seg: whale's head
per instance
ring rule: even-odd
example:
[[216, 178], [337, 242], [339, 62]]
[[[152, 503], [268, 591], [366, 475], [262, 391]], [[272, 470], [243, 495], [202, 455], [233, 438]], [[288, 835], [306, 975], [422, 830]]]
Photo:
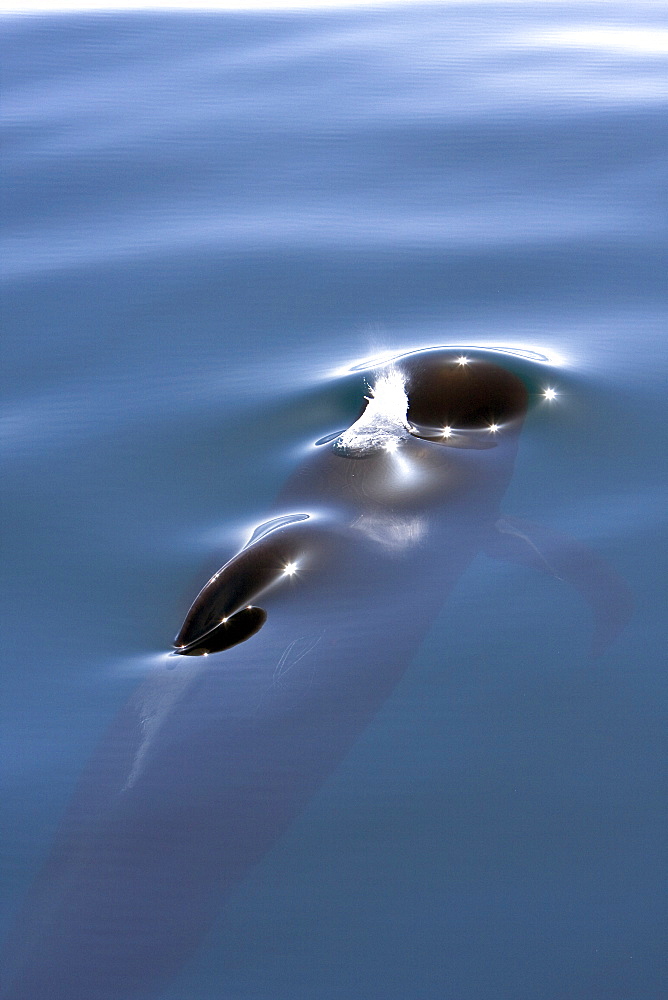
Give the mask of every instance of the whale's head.
[[410, 436], [452, 447], [481, 449], [493, 447], [509, 436], [517, 436], [527, 409], [528, 395], [525, 385], [518, 376], [491, 362], [443, 351], [431, 351], [396, 361], [378, 370], [370, 383], [364, 406], [358, 418], [334, 440], [333, 451], [348, 458], [367, 458], [384, 452], [393, 452]]
[[[511, 468], [519, 432], [527, 409], [528, 393], [523, 381], [513, 373], [490, 361], [447, 351], [430, 351], [397, 360], [377, 370], [371, 380], [363, 409], [356, 420], [331, 444], [331, 453], [345, 463], [338, 471], [339, 490], [363, 505], [405, 509], [452, 497], [459, 489], [495, 476], [500, 468]], [[496, 451], [486, 458], [470, 453]], [[336, 463], [331, 470], [333, 477], [337, 475]]]

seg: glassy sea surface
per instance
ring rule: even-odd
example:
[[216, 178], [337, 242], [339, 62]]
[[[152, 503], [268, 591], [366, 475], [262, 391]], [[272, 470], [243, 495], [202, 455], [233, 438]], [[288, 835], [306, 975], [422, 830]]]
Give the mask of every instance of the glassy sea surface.
[[226, 900], [199, 951], [159, 995], [162, 1000], [658, 1000], [665, 993], [666, 756], [665, 581], [666, 190], [668, 137], [668, 16], [662, 3], [459, 3], [325, 11], [42, 15], [1, 20], [3, 81], [2, 380], [3, 487], [2, 926], [6, 931], [48, 853], [78, 776], [112, 719], [170, 645], [196, 592], [264, 519], [282, 483], [308, 456], [312, 442], [353, 422], [372, 376], [374, 359], [440, 345], [494, 351], [496, 361], [557, 395], [532, 401], [503, 512], [572, 536], [603, 557], [634, 593], [634, 618], [596, 660], [590, 656], [591, 615], [580, 595], [563, 581], [479, 555], [460, 579], [389, 701], [283, 837]]

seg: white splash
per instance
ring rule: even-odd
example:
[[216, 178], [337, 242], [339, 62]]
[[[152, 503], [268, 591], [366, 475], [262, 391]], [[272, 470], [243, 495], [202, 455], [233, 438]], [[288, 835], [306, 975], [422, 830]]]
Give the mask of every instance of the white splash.
[[379, 377], [370, 390], [366, 407], [361, 417], [339, 437], [334, 445], [335, 450], [354, 457], [360, 457], [383, 450], [392, 453], [396, 451], [401, 441], [409, 437], [409, 429], [407, 420], [408, 398], [406, 393], [404, 376], [395, 368]]

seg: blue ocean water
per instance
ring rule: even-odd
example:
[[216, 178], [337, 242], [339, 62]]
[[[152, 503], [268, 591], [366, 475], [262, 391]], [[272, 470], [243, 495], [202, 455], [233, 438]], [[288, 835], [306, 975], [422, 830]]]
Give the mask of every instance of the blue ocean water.
[[563, 582], [480, 556], [459, 583], [390, 701], [292, 827], [226, 902], [205, 943], [161, 1000], [330, 1000], [360, 996], [372, 1000], [657, 1000], [665, 991], [665, 387], [668, 17], [662, 3], [460, 3], [323, 11], [196, 14], [88, 14], [7, 18], [0, 22], [3, 67], [2, 402], [4, 511], [2, 721], [2, 926], [7, 929], [51, 844], [78, 776], [108, 724], [173, 638], [197, 589], [260, 521], [308, 443], [351, 422], [369, 359], [436, 345], [480, 346], [538, 355], [533, 377], [559, 394], [531, 411], [503, 511], [572, 535], [606, 558], [635, 594], [634, 619], [597, 661], [589, 656], [590, 616], [580, 597]]

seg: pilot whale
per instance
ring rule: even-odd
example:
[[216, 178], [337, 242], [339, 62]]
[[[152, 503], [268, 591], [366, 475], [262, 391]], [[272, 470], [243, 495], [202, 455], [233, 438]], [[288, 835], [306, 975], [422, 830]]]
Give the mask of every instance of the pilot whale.
[[238, 884], [283, 833], [389, 697], [452, 588], [479, 551], [517, 561], [568, 580], [580, 589], [594, 609], [596, 647], [610, 640], [629, 612], [628, 591], [604, 562], [578, 544], [502, 516], [500, 505], [511, 476], [530, 393], [519, 376], [486, 358], [462, 358], [449, 350], [407, 356], [379, 369], [357, 419], [349, 427], [322, 440], [283, 488], [267, 520], [198, 593], [176, 638], [168, 667], [149, 676], [119, 713], [82, 775], [52, 852], [29, 895], [8, 947], [2, 1000], [119, 1000], [155, 996], [199, 945], [229, 889]]

